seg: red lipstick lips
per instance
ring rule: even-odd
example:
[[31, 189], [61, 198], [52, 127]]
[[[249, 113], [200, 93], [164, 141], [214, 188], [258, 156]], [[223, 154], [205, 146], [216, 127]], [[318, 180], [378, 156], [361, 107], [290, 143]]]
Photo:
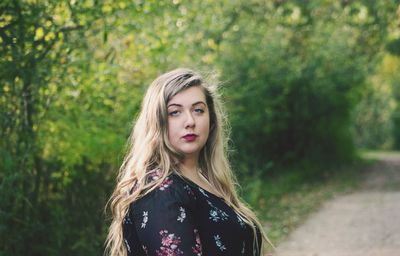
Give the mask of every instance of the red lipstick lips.
[[195, 140], [196, 140], [197, 136], [198, 135], [192, 134], [188, 134], [182, 137], [188, 142], [191, 142]]

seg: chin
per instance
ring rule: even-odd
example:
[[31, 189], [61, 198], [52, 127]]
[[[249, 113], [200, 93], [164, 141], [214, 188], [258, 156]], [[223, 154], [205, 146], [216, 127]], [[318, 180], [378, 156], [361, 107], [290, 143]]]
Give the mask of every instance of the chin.
[[182, 150], [181, 152], [186, 155], [189, 155], [196, 154], [200, 151], [196, 150]]
[[180, 149], [180, 150], [183, 154], [188, 155], [196, 154], [200, 152], [200, 149], [196, 147], [197, 148], [190, 149], [186, 148], [184, 149]]

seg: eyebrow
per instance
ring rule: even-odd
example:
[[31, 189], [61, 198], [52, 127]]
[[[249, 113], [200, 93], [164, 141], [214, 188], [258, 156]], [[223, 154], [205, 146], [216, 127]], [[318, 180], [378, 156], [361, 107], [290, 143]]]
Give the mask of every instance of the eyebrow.
[[[172, 103], [168, 105], [167, 108], [168, 108], [172, 106], [182, 107], [182, 105], [180, 104], [174, 103]], [[207, 106], [206, 103], [203, 102], [203, 101], [199, 101], [192, 104], [192, 106], [194, 106], [200, 104], [205, 104], [203, 105]]]

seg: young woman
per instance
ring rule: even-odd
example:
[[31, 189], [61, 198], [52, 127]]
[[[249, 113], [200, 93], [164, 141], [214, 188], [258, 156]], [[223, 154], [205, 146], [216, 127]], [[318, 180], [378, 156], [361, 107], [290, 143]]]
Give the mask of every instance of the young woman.
[[254, 213], [239, 199], [235, 189], [235, 182], [226, 155], [226, 141], [222, 124], [225, 119], [214, 87], [204, 81], [200, 75], [191, 70], [181, 68], [166, 73], [157, 78], [149, 87], [143, 102], [141, 111], [130, 137], [130, 149], [121, 167], [116, 188], [110, 200], [113, 217], [106, 243], [107, 252], [111, 255], [155, 255], [159, 256], [192, 255], [216, 256], [260, 255], [262, 237], [267, 239]]

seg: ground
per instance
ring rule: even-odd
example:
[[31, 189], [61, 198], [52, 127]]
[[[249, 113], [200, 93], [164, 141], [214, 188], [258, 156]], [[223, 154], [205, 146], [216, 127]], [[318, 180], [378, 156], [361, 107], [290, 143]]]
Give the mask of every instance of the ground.
[[372, 153], [365, 156], [379, 160], [366, 170], [361, 182], [360, 188], [350, 194], [338, 196], [325, 203], [320, 210], [310, 216], [307, 221], [292, 233], [287, 240], [281, 243], [272, 255], [277, 256], [400, 256], [400, 153]]

